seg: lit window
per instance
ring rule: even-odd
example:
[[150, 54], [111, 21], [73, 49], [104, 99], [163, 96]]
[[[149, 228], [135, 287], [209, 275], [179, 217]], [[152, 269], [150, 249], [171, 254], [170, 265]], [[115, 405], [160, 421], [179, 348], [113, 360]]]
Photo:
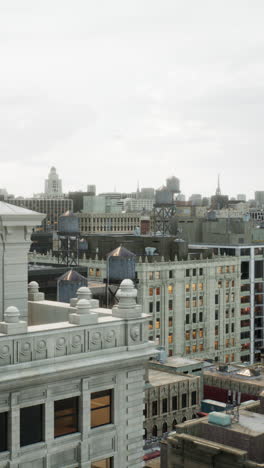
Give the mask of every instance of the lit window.
[[97, 268], [96, 271], [96, 277], [100, 277], [101, 275], [101, 270]]
[[228, 363], [229, 361], [229, 357], [228, 353], [225, 357], [225, 363]]
[[159, 329], [160, 327], [160, 321], [158, 318], [156, 321], [156, 329]]
[[185, 287], [186, 292], [189, 292], [190, 290], [190, 284], [186, 284]]
[[160, 287], [157, 287], [156, 290], [156, 295], [160, 295]]
[[197, 284], [196, 283], [192, 283], [192, 290], [195, 291], [197, 290]]
[[153, 328], [153, 323], [151, 320], [149, 323], [149, 330], [152, 330]]
[[173, 335], [171, 332], [168, 337], [168, 343], [171, 344], [173, 343]]
[[199, 345], [199, 350], [200, 352], [204, 350], [204, 345], [202, 344]]
[[153, 280], [153, 272], [149, 272], [148, 276], [149, 274], [149, 280]]
[[169, 317], [168, 322], [168, 326], [171, 327], [173, 326], [173, 318], [171, 317]]
[[226, 281], [226, 288], [229, 288], [229, 281]]
[[225, 345], [228, 349], [229, 345], [229, 339], [226, 339]]
[[190, 340], [190, 331], [186, 331], [185, 336], [185, 338], [187, 341]]
[[112, 457], [110, 458], [98, 460], [96, 461], [91, 463], [91, 468], [112, 468], [113, 466]]
[[186, 354], [190, 354], [190, 346], [186, 346], [185, 350]]
[[192, 346], [192, 351], [193, 353], [197, 352], [197, 346], [195, 345]]
[[192, 302], [192, 306], [195, 307], [197, 306], [197, 302], [196, 297], [193, 297]]
[[222, 282], [220, 279], [218, 282], [218, 288], [221, 288], [222, 286]]
[[219, 344], [219, 342], [217, 341], [215, 341], [215, 350], [218, 350]]
[[215, 326], [215, 336], [219, 335], [218, 334], [218, 326]]
[[155, 279], [160, 279], [160, 273], [161, 272], [157, 271], [155, 273]]
[[153, 288], [149, 288], [149, 296], [153, 296]]
[[89, 276], [94, 276], [95, 274], [95, 269], [93, 268], [89, 268]]
[[229, 273], [230, 269], [229, 270], [229, 266], [226, 266], [226, 273]]
[[186, 308], [190, 308], [190, 300], [188, 299], [186, 299], [186, 305], [185, 303]]
[[91, 428], [93, 428], [109, 424], [112, 422], [112, 390], [106, 390], [104, 391], [96, 392], [91, 394]]
[[170, 285], [168, 287], [168, 294], [172, 294], [173, 292], [173, 287], [174, 286]]
[[199, 283], [199, 290], [203, 290], [203, 283]]
[[217, 273], [221, 274], [222, 272], [223, 274], [223, 267], [221, 266], [217, 268]]
[[196, 339], [196, 330], [193, 330], [192, 333], [192, 338], [195, 339]]
[[199, 296], [199, 306], [203, 306], [203, 296]]
[[200, 329], [199, 332], [199, 337], [202, 338], [203, 338], [203, 329]]

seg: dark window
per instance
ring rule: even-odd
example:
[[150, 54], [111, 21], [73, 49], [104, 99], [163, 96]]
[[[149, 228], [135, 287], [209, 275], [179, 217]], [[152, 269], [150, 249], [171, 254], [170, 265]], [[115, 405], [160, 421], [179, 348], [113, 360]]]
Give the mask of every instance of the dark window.
[[199, 275], [202, 276], [203, 274], [203, 270], [201, 267], [199, 270]]
[[157, 401], [153, 401], [152, 404], [152, 416], [156, 416], [157, 414]]
[[219, 316], [218, 314], [218, 310], [215, 310], [215, 320], [218, 320]]
[[157, 302], [156, 303], [156, 312], [160, 312], [160, 301], [159, 301]]
[[190, 322], [190, 316], [188, 313], [186, 316], [186, 324], [189, 324]]
[[105, 459], [101, 460], [98, 460], [94, 462], [91, 463], [91, 468], [113, 468], [113, 461], [112, 457], [110, 458]]
[[54, 402], [54, 437], [58, 437], [73, 433], [78, 432], [78, 397], [71, 398], [60, 400]]
[[219, 296], [217, 295], [215, 295], [215, 304], [218, 305], [219, 303]]
[[185, 393], [186, 394], [182, 394], [182, 408], [185, 408], [187, 405], [187, 394]]
[[112, 390], [106, 390], [104, 391], [96, 392], [91, 394], [91, 428], [106, 425], [112, 423]]
[[143, 410], [143, 414], [147, 419], [147, 404], [145, 404], [145, 409]]
[[169, 277], [170, 279], [173, 278], [173, 271], [171, 270], [169, 270]]
[[196, 391], [192, 391], [191, 397], [192, 405], [196, 405], [197, 400], [197, 396]]
[[157, 431], [157, 427], [155, 424], [152, 429], [152, 435], [155, 437], [157, 437], [158, 429]]
[[149, 304], [149, 313], [152, 313], [153, 311], [153, 304], [151, 301]]
[[193, 269], [193, 276], [196, 276], [196, 269]]
[[34, 444], [43, 441], [43, 405], [36, 405], [29, 407], [20, 409], [20, 446], [24, 446]]
[[173, 300], [169, 300], [169, 310], [172, 310], [173, 308]]
[[7, 449], [7, 417], [8, 413], [6, 412], [2, 412], [4, 413], [0, 413], [0, 452], [6, 451]]
[[177, 396], [173, 396], [172, 399], [172, 409], [173, 411], [177, 410]]
[[186, 269], [186, 277], [189, 277], [190, 275], [190, 270], [188, 269]]
[[196, 323], [196, 313], [193, 313], [193, 318], [192, 319], [193, 323]]
[[167, 424], [165, 421], [162, 426], [162, 432], [163, 434], [167, 432], [168, 430]]
[[199, 314], [199, 321], [202, 322], [203, 320], [203, 314], [201, 311]]
[[232, 323], [231, 326], [231, 331], [233, 334], [234, 330], [234, 323]]
[[168, 410], [167, 405], [168, 407], [167, 402], [167, 398], [166, 398], [162, 400], [162, 411], [163, 413], [167, 413]]
[[226, 334], [229, 333], [229, 326], [230, 325], [226, 324], [225, 329]]

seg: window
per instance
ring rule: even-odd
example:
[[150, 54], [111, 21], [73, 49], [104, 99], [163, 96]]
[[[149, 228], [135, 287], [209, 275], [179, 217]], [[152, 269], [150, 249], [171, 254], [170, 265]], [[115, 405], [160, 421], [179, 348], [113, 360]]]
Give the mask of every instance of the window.
[[186, 408], [187, 404], [187, 395], [185, 392], [183, 395], [182, 393], [181, 399], [182, 403], [181, 407], [182, 405], [182, 408]]
[[173, 334], [171, 333], [169, 333], [168, 339], [168, 343], [171, 344], [173, 343]]
[[199, 321], [202, 322], [203, 322], [203, 314], [201, 311], [199, 314]]
[[169, 300], [169, 302], [168, 306], [169, 310], [173, 310], [173, 300]]
[[153, 280], [153, 272], [149, 272], [148, 276], [149, 274], [149, 280]]
[[190, 354], [190, 346], [186, 346], [185, 350], [186, 354]]
[[172, 396], [172, 411], [178, 410], [177, 409], [177, 396]]
[[196, 323], [196, 313], [193, 313], [192, 319], [193, 323]]
[[95, 269], [93, 268], [89, 268], [89, 276], [94, 276], [95, 274]]
[[185, 338], [188, 342], [190, 339], [190, 331], [186, 331], [185, 336]]
[[156, 322], [156, 329], [159, 329], [160, 327], [160, 319], [157, 319]]
[[147, 404], [145, 404], [145, 407], [143, 411], [143, 415], [147, 418], [147, 413], [148, 415], [147, 408]]
[[171, 317], [169, 317], [168, 322], [168, 326], [171, 327], [173, 326], [173, 318]]
[[57, 437], [73, 433], [78, 431], [78, 397], [68, 398], [69, 399], [59, 400], [54, 402], [54, 437]]
[[219, 314], [218, 310], [215, 310], [215, 320], [218, 320], [219, 318]]
[[107, 390], [103, 391], [97, 392], [91, 394], [91, 428], [93, 428], [105, 425], [112, 423], [112, 390]]
[[227, 323], [225, 326], [225, 333], [228, 334], [229, 332], [229, 326]]
[[192, 351], [193, 353], [197, 352], [197, 345], [193, 345], [192, 347]]
[[96, 269], [96, 277], [100, 277], [101, 275], [101, 270], [97, 268]]
[[199, 351], [204, 351], [204, 347], [203, 344], [199, 344]]
[[0, 413], [0, 452], [6, 451], [8, 449], [7, 444], [7, 419], [8, 413], [6, 412], [2, 412], [4, 413]]
[[186, 305], [185, 303], [186, 308], [190, 308], [190, 299], [186, 299]]
[[229, 288], [229, 281], [226, 281], [226, 288]]
[[199, 275], [202, 276], [203, 274], [203, 269], [201, 268], [199, 268]]
[[156, 295], [160, 295], [160, 287], [157, 287], [156, 290]]
[[225, 345], [228, 349], [229, 345], [229, 339], [226, 339]]
[[166, 398], [162, 400], [162, 411], [163, 413], [167, 413], [168, 409], [167, 404], [167, 398]]
[[173, 287], [174, 286], [170, 285], [168, 287], [168, 294], [172, 294], [173, 292]]
[[156, 304], [156, 312], [160, 312], [160, 301], [157, 301]]
[[217, 341], [215, 341], [215, 350], [218, 350], [219, 346], [219, 342]]
[[91, 463], [91, 468], [112, 468], [113, 466], [112, 457], [110, 458], [98, 460], [94, 462]]
[[220, 279], [218, 282], [218, 288], [221, 288], [222, 286], [222, 282]]
[[199, 306], [203, 306], [203, 296], [199, 296]]
[[192, 283], [192, 291], [196, 291], [197, 289], [197, 284], [196, 283]]
[[193, 273], [192, 271], [193, 276], [196, 276], [196, 269], [193, 269]]
[[186, 277], [189, 277], [190, 275], [190, 269], [186, 269]]
[[223, 274], [223, 267], [218, 267], [217, 269], [217, 273], [221, 274], [222, 272]]
[[218, 326], [215, 326], [215, 336], [219, 335], [218, 334]]
[[160, 279], [160, 273], [161, 272], [157, 271], [155, 273], [155, 279]]
[[153, 288], [149, 288], [149, 296], [153, 296]]
[[197, 307], [197, 302], [196, 297], [193, 297], [192, 301], [192, 305], [193, 307]]
[[152, 330], [153, 328], [153, 323], [151, 320], [149, 323], [149, 330]]
[[199, 283], [199, 290], [201, 290], [202, 292], [203, 288], [203, 283]]
[[215, 304], [218, 305], [219, 303], [219, 296], [217, 295], [215, 295]]
[[186, 324], [189, 324], [190, 322], [190, 316], [188, 313], [186, 316]]
[[203, 338], [203, 329], [200, 329], [199, 332], [199, 337], [202, 338]]
[[228, 353], [225, 357], [225, 363], [228, 363], [229, 361], [229, 357]]
[[192, 333], [192, 338], [195, 339], [196, 339], [196, 330], [193, 330]]
[[196, 391], [192, 391], [191, 396], [191, 403], [192, 405], [196, 405], [197, 403], [197, 393]]
[[185, 291], [188, 292], [190, 291], [190, 285], [188, 282], [185, 286]]
[[43, 441], [43, 405], [36, 405], [31, 407], [21, 408], [20, 411], [20, 447], [33, 444]]
[[151, 301], [149, 304], [149, 313], [152, 313], [153, 311], [153, 304]]
[[152, 416], [156, 416], [157, 414], [157, 408], [158, 408], [157, 404], [157, 400], [155, 401], [153, 401], [152, 404]]
[[173, 271], [171, 270], [169, 270], [169, 277], [170, 279], [173, 278]]
[[234, 333], [234, 323], [232, 323], [231, 326], [231, 332]]

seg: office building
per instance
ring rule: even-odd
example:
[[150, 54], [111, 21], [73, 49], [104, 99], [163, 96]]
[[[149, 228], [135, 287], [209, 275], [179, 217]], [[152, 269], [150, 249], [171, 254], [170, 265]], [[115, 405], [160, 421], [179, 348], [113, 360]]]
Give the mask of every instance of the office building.
[[62, 184], [62, 182], [57, 173], [55, 167], [51, 167], [48, 177], [49, 178], [45, 180], [45, 185], [44, 196], [47, 198], [52, 198], [63, 197]]

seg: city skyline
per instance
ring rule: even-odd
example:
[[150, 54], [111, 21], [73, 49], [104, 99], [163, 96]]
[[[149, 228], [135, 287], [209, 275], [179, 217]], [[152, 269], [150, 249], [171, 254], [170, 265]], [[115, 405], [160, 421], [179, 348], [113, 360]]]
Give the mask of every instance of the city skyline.
[[174, 174], [181, 179], [183, 192], [189, 194], [203, 191], [205, 195], [214, 194], [217, 174], [221, 172], [223, 192], [232, 195], [244, 193], [251, 197], [254, 191], [264, 189], [261, 174], [263, 168], [262, 113], [264, 96], [262, 83], [264, 74], [263, 57], [264, 32], [262, 26], [264, 7], [263, 2], [256, 0], [253, 5], [244, 0], [239, 2], [239, 7], [226, 1], [216, 4], [206, 0], [181, 3], [170, 0], [135, 1], [129, 6], [118, 0], [93, 4], [80, 0], [74, 6], [68, 1], [46, 2], [42, 6], [31, 0], [22, 3], [14, 0], [0, 7], [2, 65], [0, 99], [1, 104], [0, 133], [0, 187], [6, 187], [9, 192], [28, 196], [39, 191], [45, 171], [53, 165], [57, 167], [64, 182], [65, 191], [83, 188], [91, 181], [96, 184], [100, 192], [118, 187], [119, 191], [132, 191], [139, 178], [140, 185], [159, 187], [168, 175]]

